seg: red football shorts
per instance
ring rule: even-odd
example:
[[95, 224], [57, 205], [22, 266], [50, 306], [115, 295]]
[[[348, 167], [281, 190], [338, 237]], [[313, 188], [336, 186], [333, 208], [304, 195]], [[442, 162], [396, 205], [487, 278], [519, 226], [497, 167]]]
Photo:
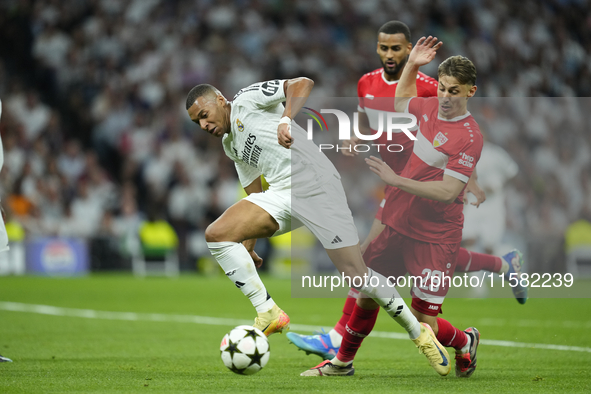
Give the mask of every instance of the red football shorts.
[[378, 210], [375, 216], [375, 219], [380, 221], [381, 223], [382, 219], [383, 208], [384, 206], [386, 201], [385, 197], [381, 202], [379, 206]]
[[[441, 311], [441, 306], [449, 287], [449, 280], [443, 280], [444, 276], [453, 277], [460, 247], [460, 243], [444, 244], [429, 243], [416, 240], [400, 234], [387, 225], [384, 230], [369, 245], [363, 256], [365, 262], [367, 266], [387, 277], [391, 283], [396, 283], [398, 287], [409, 287], [412, 298], [412, 307], [419, 312], [431, 316], [437, 316]], [[407, 272], [410, 277], [405, 277]]]

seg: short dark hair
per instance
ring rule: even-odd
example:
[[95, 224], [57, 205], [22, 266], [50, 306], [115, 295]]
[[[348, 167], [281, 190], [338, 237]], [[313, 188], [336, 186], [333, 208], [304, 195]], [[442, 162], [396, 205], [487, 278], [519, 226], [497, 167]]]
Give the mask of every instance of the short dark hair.
[[198, 98], [210, 93], [216, 94], [219, 91], [215, 87], [209, 84], [201, 84], [192, 88], [188, 94], [186, 100], [186, 109], [188, 110]]
[[387, 35], [402, 33], [405, 37], [408, 42], [411, 42], [411, 35], [409, 27], [405, 23], [398, 21], [390, 21], [381, 26], [378, 32], [378, 36], [380, 33], [389, 34]]
[[476, 85], [476, 78], [477, 74], [476, 69], [472, 61], [465, 57], [460, 55], [456, 55], [448, 58], [441, 63], [438, 68], [438, 77], [445, 75], [456, 78], [460, 84]]

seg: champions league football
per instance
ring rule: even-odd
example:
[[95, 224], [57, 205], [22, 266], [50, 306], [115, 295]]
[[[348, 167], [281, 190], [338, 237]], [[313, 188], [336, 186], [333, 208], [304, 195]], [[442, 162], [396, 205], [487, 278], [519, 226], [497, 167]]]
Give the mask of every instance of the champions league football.
[[236, 374], [249, 375], [255, 374], [265, 367], [270, 357], [270, 345], [267, 338], [263, 332], [256, 328], [246, 325], [242, 325], [236, 327], [224, 336], [221, 342], [220, 348], [222, 361], [227, 368]]

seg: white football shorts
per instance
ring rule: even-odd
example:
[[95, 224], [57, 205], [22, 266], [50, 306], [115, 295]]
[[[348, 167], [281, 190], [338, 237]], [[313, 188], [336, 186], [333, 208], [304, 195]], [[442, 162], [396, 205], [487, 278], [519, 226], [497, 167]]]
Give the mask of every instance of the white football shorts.
[[279, 230], [272, 236], [278, 236], [296, 229], [305, 225], [317, 238], [322, 244], [325, 249], [337, 249], [359, 244], [359, 238], [341, 181], [334, 175], [328, 175], [322, 179], [307, 185], [303, 188], [280, 190], [274, 190], [270, 189], [264, 192], [251, 194], [245, 198], [268, 212], [279, 224]]

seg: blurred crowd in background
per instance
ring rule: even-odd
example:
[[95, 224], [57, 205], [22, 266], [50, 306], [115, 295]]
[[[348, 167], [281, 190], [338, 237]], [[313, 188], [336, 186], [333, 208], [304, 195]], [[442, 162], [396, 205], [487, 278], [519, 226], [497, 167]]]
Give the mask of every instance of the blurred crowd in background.
[[[521, 169], [508, 188], [508, 230], [528, 236], [561, 240], [567, 225], [591, 213], [591, 166], [590, 99], [573, 99], [591, 95], [591, 16], [589, 0], [512, 1], [508, 0], [414, 0], [313, 0], [291, 1], [263, 0], [44, 0], [5, 0], [0, 3], [0, 96], [3, 106], [0, 128], [6, 160], [0, 176], [1, 195], [8, 218], [21, 224], [28, 236], [57, 235], [119, 240], [135, 235], [142, 220], [165, 219], [178, 233], [182, 268], [195, 268], [195, 259], [204, 249], [198, 245], [206, 226], [240, 197], [240, 187], [231, 161], [224, 157], [220, 141], [207, 135], [189, 120], [184, 107], [186, 92], [197, 83], [213, 83], [229, 100], [242, 87], [262, 80], [307, 76], [315, 80], [314, 96], [355, 97], [357, 82], [362, 75], [381, 66], [375, 52], [378, 27], [389, 20], [401, 20], [411, 28], [413, 43], [422, 35], [437, 35], [444, 43], [435, 61], [421, 70], [435, 78], [437, 63], [451, 55], [462, 54], [473, 60], [478, 70], [478, 97], [515, 97], [498, 103], [497, 110], [483, 110], [482, 126], [491, 141], [505, 148]], [[525, 107], [535, 117], [525, 119], [516, 112]], [[367, 195], [379, 202], [377, 190], [368, 190]], [[109, 256], [101, 256], [103, 267], [109, 268]], [[499, 115], [505, 110], [515, 116], [509, 119]], [[116, 241], [118, 250], [124, 254], [125, 246]], [[557, 103], [552, 97], [571, 97]]]

